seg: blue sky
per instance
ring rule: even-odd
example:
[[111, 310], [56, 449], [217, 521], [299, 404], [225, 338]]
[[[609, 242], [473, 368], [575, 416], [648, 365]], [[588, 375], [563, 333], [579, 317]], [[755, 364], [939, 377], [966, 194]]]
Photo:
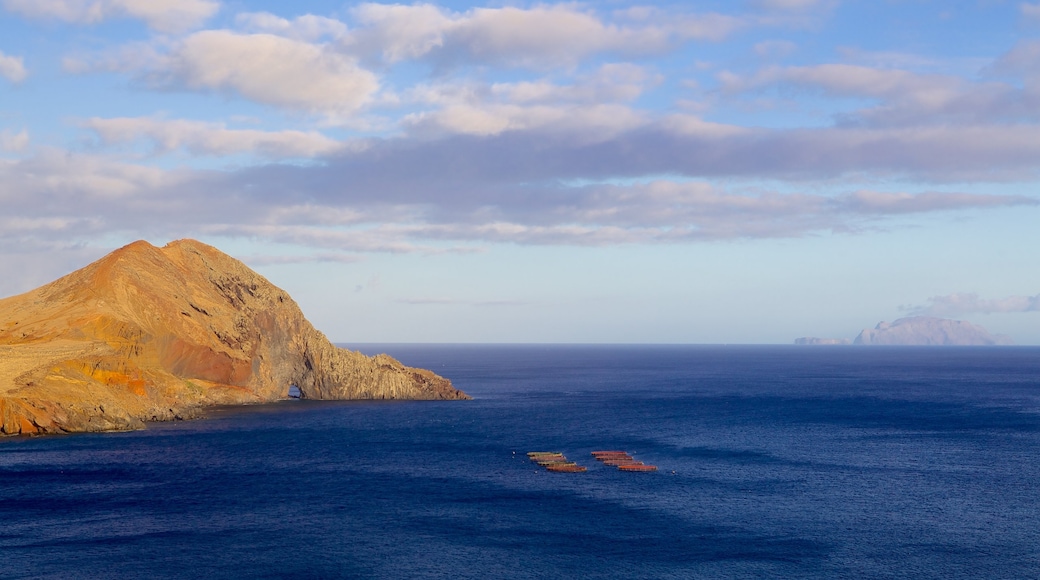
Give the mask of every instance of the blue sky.
[[1025, 345], [1040, 342], [1040, 1], [772, 0], [639, 3], [447, 2], [432, 4], [186, 0], [0, 0], [0, 291], [4, 296], [30, 290], [137, 238], [160, 245], [187, 236], [211, 243], [246, 262], [293, 295], [313, 322], [337, 342], [557, 342], [788, 343], [800, 336], [851, 337], [881, 321], [920, 313], [972, 321]]

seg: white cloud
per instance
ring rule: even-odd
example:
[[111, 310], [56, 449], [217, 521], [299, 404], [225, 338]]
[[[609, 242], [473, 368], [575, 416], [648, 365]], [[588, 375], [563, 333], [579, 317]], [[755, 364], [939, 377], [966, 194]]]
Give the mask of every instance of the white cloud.
[[396, 300], [399, 303], [413, 305], [455, 305], [489, 307], [508, 307], [525, 306], [530, 303], [526, 301], [505, 299], [497, 300], [461, 300], [439, 297], [418, 297], [416, 298], [404, 298]]
[[430, 56], [443, 61], [471, 60], [515, 66], [552, 68], [573, 66], [589, 55], [601, 53], [647, 54], [661, 52], [689, 40], [720, 40], [745, 24], [737, 18], [718, 14], [680, 15], [653, 12], [655, 20], [635, 26], [622, 26], [606, 22], [595, 14], [572, 5], [541, 5], [528, 9], [512, 7], [494, 8], [476, 8], [464, 13], [449, 13], [432, 4], [402, 5], [368, 4], [356, 7], [352, 14], [361, 27], [343, 41], [347, 49], [367, 54], [376, 53], [389, 62]]
[[610, 104], [561, 106], [538, 105], [524, 106], [508, 104], [461, 103], [447, 106], [436, 111], [405, 116], [403, 124], [411, 131], [425, 136], [455, 134], [489, 136], [511, 131], [525, 131], [538, 129], [569, 134], [583, 133], [582, 139], [588, 141], [598, 141], [623, 131], [633, 129], [646, 123], [644, 116], [628, 107]]
[[824, 5], [830, 4], [830, 0], [754, 0], [753, 4], [759, 7], [774, 10], [805, 10]]
[[755, 44], [753, 48], [756, 55], [763, 58], [783, 58], [791, 54], [797, 50], [797, 45], [791, 41], [781, 40], [772, 40], [768, 41], [763, 41]]
[[[955, 76], [918, 73], [848, 64], [825, 64], [812, 66], [788, 67], [769, 67], [745, 78], [726, 72], [719, 75], [724, 92], [729, 95], [760, 91], [775, 87], [794, 87], [822, 93], [828, 97], [872, 99], [875, 105], [835, 115], [839, 122], [900, 127], [930, 124], [972, 124], [1040, 119], [1040, 86], [993, 82], [970, 82]], [[1027, 48], [1020, 46], [1017, 50], [1027, 53]]]
[[0, 51], [0, 77], [4, 77], [9, 81], [16, 84], [21, 82], [26, 78], [28, 73], [24, 66], [24, 61], [22, 57], [16, 57], [7, 55]]
[[1024, 76], [1035, 79], [1040, 77], [1040, 40], [1031, 39], [1019, 41], [1012, 49], [995, 60], [984, 72], [991, 74], [1018, 76]]
[[355, 32], [346, 44], [362, 47], [365, 51], [379, 52], [386, 61], [393, 62], [421, 57], [432, 50], [444, 46], [444, 33], [452, 24], [452, 19], [436, 6], [430, 4], [402, 5], [391, 5], [364, 3], [353, 9], [353, 16], [364, 28]]
[[4, 7], [8, 10], [28, 17], [39, 18], [52, 18], [68, 22], [82, 24], [94, 24], [113, 18], [126, 17], [144, 20], [150, 28], [162, 32], [180, 32], [200, 25], [219, 10], [220, 4], [212, 0], [3, 0]]
[[360, 262], [364, 259], [360, 255], [331, 253], [316, 253], [301, 255], [265, 255], [243, 256], [238, 257], [241, 261], [254, 267], [308, 263], [335, 263], [348, 264]]
[[[629, 243], [679, 243], [701, 240], [796, 237], [829, 232], [856, 232], [884, 227], [893, 217], [990, 208], [1038, 205], [1035, 199], [1015, 196], [976, 195], [951, 192], [895, 192], [858, 191], [835, 195], [731, 190], [702, 181], [680, 182], [665, 180], [627, 185], [564, 186], [540, 178], [526, 183], [521, 172], [530, 159], [512, 159], [491, 148], [498, 167], [460, 147], [453, 158], [419, 161], [392, 150], [343, 153], [360, 160], [358, 167], [337, 166], [335, 157], [320, 167], [268, 166], [228, 172], [167, 170], [124, 163], [109, 157], [43, 150], [33, 157], [16, 161], [0, 160], [0, 204], [6, 209], [0, 228], [0, 251], [27, 241], [71, 243], [101, 233], [139, 237], [200, 235], [250, 237], [337, 253], [470, 251], [486, 243], [605, 245]], [[560, 167], [588, 168], [587, 159], [559, 159]], [[381, 176], [374, 159], [383, 159], [390, 173]]]
[[642, 95], [647, 88], [659, 82], [660, 78], [635, 65], [625, 64], [608, 64], [570, 84], [557, 84], [546, 79], [508, 83], [481, 84], [452, 81], [416, 87], [403, 96], [406, 101], [438, 108], [406, 116], [403, 121], [404, 127], [427, 136], [448, 134], [495, 135], [508, 131], [543, 129], [577, 135], [584, 133], [584, 140], [597, 140], [646, 124], [647, 117], [626, 104]]
[[307, 158], [331, 154], [344, 148], [342, 144], [317, 132], [308, 132], [292, 130], [272, 131], [229, 129], [222, 124], [183, 120], [170, 120], [145, 117], [141, 118], [94, 118], [81, 122], [82, 126], [91, 130], [107, 145], [129, 143], [141, 140], [150, 142], [155, 152], [163, 153], [181, 149], [195, 155], [222, 156], [249, 153], [272, 159], [303, 157]]
[[1026, 18], [1040, 20], [1040, 3], [1034, 3], [1022, 2], [1019, 6], [1021, 14]]
[[959, 293], [943, 296], [935, 296], [928, 299], [928, 305], [905, 308], [916, 314], [939, 316], [953, 316], [976, 313], [1012, 313], [1035, 312], [1040, 311], [1040, 295], [1032, 296], [1012, 296], [999, 299], [984, 299], [975, 293]]
[[6, 130], [0, 132], [0, 151], [17, 152], [24, 150], [28, 145], [30, 140], [28, 131], [24, 129], [17, 133]]
[[[176, 181], [177, 174], [160, 169], [131, 164], [100, 156], [77, 154], [49, 148], [28, 159], [0, 161], [0, 200], [11, 216], [20, 215], [53, 218], [65, 215], [82, 216], [86, 207], [106, 201], [124, 200], [159, 189]], [[49, 208], [57, 208], [58, 215], [40, 215]]]
[[348, 115], [357, 111], [369, 102], [380, 86], [374, 74], [359, 67], [353, 58], [335, 52], [320, 44], [314, 44], [268, 34], [240, 34], [223, 30], [213, 30], [191, 34], [154, 64], [149, 79], [160, 87], [232, 93], [257, 102], [313, 113]]
[[254, 13], [241, 13], [236, 15], [235, 22], [241, 28], [250, 32], [264, 32], [306, 41], [316, 41], [326, 37], [338, 38], [346, 35], [348, 30], [345, 24], [335, 19], [308, 14], [289, 20], [264, 11]]
[[751, 90], [782, 83], [818, 88], [834, 96], [851, 97], [872, 97], [899, 98], [933, 104], [945, 102], [953, 98], [964, 84], [960, 79], [936, 75], [922, 75], [900, 70], [888, 70], [850, 64], [822, 64], [824, 65], [789, 67], [769, 67], [748, 78], [743, 78], [730, 75], [723, 77], [726, 90], [732, 92]]

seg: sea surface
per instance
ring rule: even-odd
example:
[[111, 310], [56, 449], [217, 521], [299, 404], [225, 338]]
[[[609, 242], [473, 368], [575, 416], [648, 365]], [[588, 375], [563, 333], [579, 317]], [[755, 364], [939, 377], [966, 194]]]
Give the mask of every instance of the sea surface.
[[[1040, 348], [904, 348], [705, 346], [460, 346], [354, 345], [366, 353], [389, 352], [407, 364], [432, 368], [475, 397], [469, 402], [296, 402], [214, 411], [204, 420], [158, 424], [140, 432], [0, 440], [0, 578], [915, 578], [1040, 578]], [[653, 473], [624, 473], [592, 461], [590, 450], [620, 448], [661, 469]], [[550, 474], [526, 460], [526, 451], [558, 450], [589, 468], [585, 474]]]

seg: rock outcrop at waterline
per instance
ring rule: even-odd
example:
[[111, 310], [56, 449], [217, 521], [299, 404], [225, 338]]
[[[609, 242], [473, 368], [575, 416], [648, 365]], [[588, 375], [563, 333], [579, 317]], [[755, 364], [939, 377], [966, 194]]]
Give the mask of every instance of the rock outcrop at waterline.
[[0, 434], [28, 434], [140, 429], [144, 422], [191, 417], [207, 406], [262, 403], [285, 399], [290, 385], [296, 385], [305, 399], [468, 399], [450, 381], [429, 371], [407, 367], [385, 354], [371, 357], [336, 347], [306, 320], [296, 303], [284, 292], [240, 262], [207, 245], [183, 239], [159, 249], [146, 242], [133, 243], [76, 272], [26, 294], [0, 300]]

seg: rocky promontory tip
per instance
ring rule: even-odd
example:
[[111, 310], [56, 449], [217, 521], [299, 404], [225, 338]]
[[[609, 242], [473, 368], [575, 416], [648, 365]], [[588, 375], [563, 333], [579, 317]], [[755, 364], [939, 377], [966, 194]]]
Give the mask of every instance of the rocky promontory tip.
[[446, 379], [430, 371], [408, 367], [386, 355], [371, 357], [335, 346], [306, 320], [297, 305], [286, 293], [246, 266], [209, 245], [183, 239], [159, 248], [145, 242], [133, 242], [84, 268], [26, 294], [0, 300], [0, 434], [28, 434], [140, 429], [145, 422], [191, 417], [210, 405], [266, 403], [287, 398], [290, 386], [295, 385], [305, 399], [469, 399]]

